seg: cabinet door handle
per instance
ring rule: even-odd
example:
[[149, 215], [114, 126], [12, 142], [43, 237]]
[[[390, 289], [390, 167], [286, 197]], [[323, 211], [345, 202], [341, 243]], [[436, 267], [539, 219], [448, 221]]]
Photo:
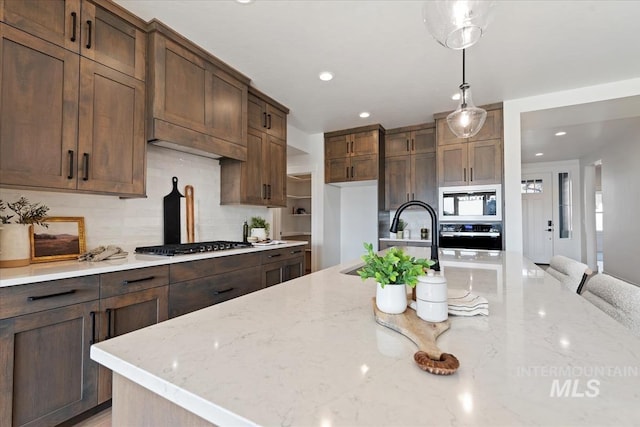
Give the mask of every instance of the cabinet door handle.
[[28, 302], [29, 301], [35, 301], [43, 299], [51, 298], [61, 296], [69, 295], [73, 294], [77, 291], [75, 290], [71, 290], [67, 291], [45, 295], [35, 296], [31, 296], [27, 297]]
[[466, 168], [463, 168], [463, 181], [464, 181], [468, 180], [466, 178]]
[[114, 336], [111, 334], [112, 314], [113, 310], [111, 309], [106, 309], [105, 311], [107, 315], [107, 335], [105, 336], [105, 340], [112, 338]]
[[147, 276], [149, 277], [138, 278], [140, 279], [123, 280], [122, 285], [125, 286], [134, 283], [152, 280], [156, 277], [154, 276]]
[[354, 148], [353, 147], [354, 143], [352, 139], [351, 144], [351, 148], [350, 150], [352, 154], [354, 152]]
[[89, 179], [89, 154], [84, 152], [83, 157], [83, 180], [86, 181]]
[[268, 255], [268, 258], [273, 258], [283, 256], [281, 255], [283, 254], [280, 253], [276, 254]]
[[351, 166], [351, 178], [354, 178], [354, 166]]
[[91, 20], [87, 20], [86, 23], [87, 23], [88, 33], [88, 37], [86, 47], [87, 49], [91, 49], [92, 41], [92, 22]]
[[290, 254], [293, 254], [302, 253], [302, 250], [293, 250], [295, 251], [291, 251]]
[[270, 200], [271, 200], [271, 184], [268, 184], [267, 187], [267, 199]]
[[268, 124], [267, 129], [271, 129], [272, 127], [272, 118], [271, 114], [269, 114], [267, 115], [268, 119]]
[[415, 193], [411, 193], [411, 196], [412, 200], [415, 200]]
[[349, 176], [349, 168], [347, 165], [346, 170], [346, 177], [348, 180]]
[[76, 36], [77, 16], [76, 12], [71, 12], [72, 22], [72, 35], [70, 39], [70, 41], [75, 42], [76, 40]]
[[473, 169], [471, 166], [470, 171], [470, 180], [472, 183], [473, 179]]
[[74, 151], [72, 150], [68, 150], [69, 164], [69, 168], [68, 179], [73, 179], [74, 177]]
[[218, 295], [232, 291], [234, 288], [235, 287], [231, 287], [221, 290], [217, 291], [217, 290], [213, 292], [213, 295]]
[[263, 127], [266, 128], [267, 126], [267, 113], [265, 112], [263, 112]]
[[411, 139], [411, 150], [414, 151], [415, 151], [415, 143], [414, 139]]
[[96, 312], [91, 310], [90, 315], [92, 323], [92, 333], [91, 337], [90, 344], [94, 344], [96, 341], [96, 322], [95, 318], [96, 316]]
[[406, 150], [408, 153], [409, 149], [409, 141], [407, 138], [406, 143]]
[[266, 190], [267, 192], [266, 188], [266, 184], [263, 184], [262, 187], [262, 199], [266, 199], [266, 193], [267, 195]]
[[349, 141], [347, 141], [346, 144], [346, 152], [348, 155], [350, 151], [349, 148]]
[[409, 193], [407, 193], [406, 196], [406, 200], [407, 202], [410, 201], [409, 197]]

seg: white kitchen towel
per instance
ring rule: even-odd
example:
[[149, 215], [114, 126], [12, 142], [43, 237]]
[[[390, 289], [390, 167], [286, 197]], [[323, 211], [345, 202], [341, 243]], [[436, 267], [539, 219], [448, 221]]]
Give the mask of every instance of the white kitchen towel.
[[488, 316], [488, 301], [486, 298], [472, 294], [469, 290], [449, 289], [448, 292], [448, 313], [452, 315], [463, 316], [468, 316], [481, 315]]

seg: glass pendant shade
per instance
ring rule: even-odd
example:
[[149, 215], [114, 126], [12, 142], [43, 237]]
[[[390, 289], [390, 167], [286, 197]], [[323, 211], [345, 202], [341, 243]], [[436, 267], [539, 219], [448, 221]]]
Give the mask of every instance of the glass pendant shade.
[[447, 116], [447, 122], [450, 129], [458, 138], [467, 138], [475, 136], [480, 130], [484, 124], [486, 119], [487, 113], [484, 109], [475, 106], [472, 101], [470, 87], [468, 84], [464, 83], [460, 86], [460, 103], [457, 109]]
[[423, 3], [423, 21], [431, 34], [439, 43], [448, 48], [457, 50], [464, 49], [473, 45], [479, 40], [488, 24], [490, 10], [493, 5], [493, 1], [483, 0], [430, 0]]

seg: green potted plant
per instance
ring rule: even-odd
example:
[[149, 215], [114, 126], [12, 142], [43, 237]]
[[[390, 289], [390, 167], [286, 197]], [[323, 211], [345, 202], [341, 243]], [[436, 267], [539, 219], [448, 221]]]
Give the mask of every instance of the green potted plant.
[[399, 219], [398, 224], [398, 226], [396, 234], [396, 238], [399, 239], [403, 239], [404, 237], [404, 231], [408, 224], [405, 220], [401, 219]]
[[270, 225], [265, 219], [259, 216], [255, 216], [251, 218], [249, 226], [251, 230], [250, 235], [254, 237], [258, 238], [258, 241], [263, 241], [267, 239], [269, 235]]
[[371, 278], [375, 279], [377, 283], [376, 294], [376, 304], [378, 309], [386, 313], [395, 314], [403, 313], [407, 306], [407, 293], [406, 286], [415, 287], [418, 281], [418, 277], [424, 274], [436, 262], [426, 259], [418, 259], [405, 253], [402, 249], [395, 247], [388, 249], [382, 256], [373, 251], [373, 245], [369, 243], [363, 243], [367, 253], [361, 257], [365, 263], [363, 267], [357, 271], [360, 277], [364, 280]]
[[[49, 208], [39, 203], [31, 203], [24, 197], [20, 197], [16, 202], [5, 202], [0, 199], [0, 232], [3, 236], [0, 240], [0, 267], [16, 267], [29, 265], [31, 252], [29, 234], [29, 229], [32, 224], [37, 224], [46, 228], [48, 226], [44, 221]], [[5, 214], [7, 209], [13, 213]]]

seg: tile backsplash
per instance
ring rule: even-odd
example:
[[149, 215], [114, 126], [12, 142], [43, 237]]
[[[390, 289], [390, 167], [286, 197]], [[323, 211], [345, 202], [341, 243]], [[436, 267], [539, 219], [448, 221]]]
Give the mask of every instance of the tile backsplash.
[[[102, 245], [117, 245], [130, 252], [138, 246], [163, 244], [163, 197], [172, 191], [172, 176], [178, 177], [178, 189], [184, 196], [184, 187], [191, 184], [194, 188], [195, 241], [220, 240], [242, 240], [242, 221], [256, 215], [264, 216], [268, 222], [272, 221], [269, 209], [260, 207], [220, 205], [220, 168], [218, 160], [180, 152], [152, 145], [147, 145], [147, 159], [146, 198], [121, 199], [116, 196], [22, 190], [0, 188], [0, 199], [11, 202], [23, 195], [32, 202], [39, 202], [49, 206], [49, 216], [67, 216], [84, 217], [87, 249]], [[185, 207], [181, 211], [184, 237], [185, 219]]]

